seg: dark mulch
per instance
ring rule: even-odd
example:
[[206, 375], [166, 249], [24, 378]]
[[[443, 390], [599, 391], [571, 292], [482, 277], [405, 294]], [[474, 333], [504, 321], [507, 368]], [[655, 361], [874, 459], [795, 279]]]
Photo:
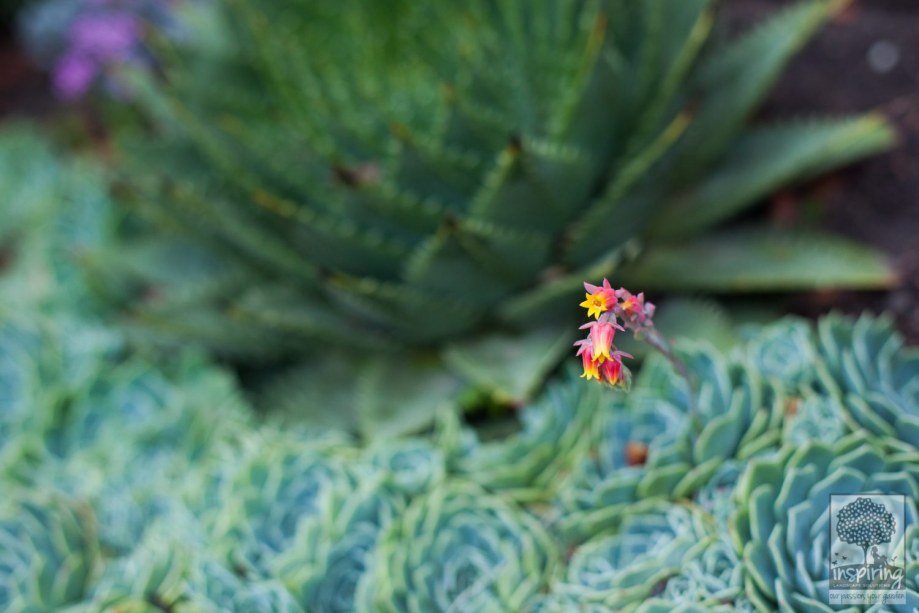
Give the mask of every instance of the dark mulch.
[[[919, 345], [919, 3], [915, 0], [856, 0], [825, 29], [793, 63], [776, 88], [763, 111], [765, 118], [878, 110], [897, 124], [902, 142], [892, 153], [869, 160], [811, 185], [775, 197], [769, 210], [778, 223], [810, 220], [816, 202], [820, 225], [871, 245], [889, 254], [902, 279], [900, 287], [889, 292], [827, 292], [789, 298], [789, 308], [811, 317], [835, 309], [854, 314], [863, 310], [891, 312], [909, 341]], [[5, 31], [0, 34], [0, 117], [12, 115], [45, 116], [56, 107], [43, 76], [25, 61]], [[723, 0], [724, 17], [734, 30], [748, 27], [791, 0]]]

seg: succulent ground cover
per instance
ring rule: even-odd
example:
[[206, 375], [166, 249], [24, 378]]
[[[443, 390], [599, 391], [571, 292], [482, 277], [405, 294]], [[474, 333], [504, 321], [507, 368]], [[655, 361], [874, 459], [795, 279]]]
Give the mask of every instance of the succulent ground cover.
[[[679, 343], [674, 350], [691, 377], [679, 375], [670, 360], [651, 355], [637, 373], [628, 392], [582, 380], [573, 369], [521, 412], [519, 432], [503, 439], [484, 440], [452, 411], [441, 411], [430, 435], [364, 445], [344, 432], [256, 417], [228, 373], [192, 352], [178, 352], [165, 364], [127, 348], [122, 335], [53, 291], [40, 291], [3, 306], [0, 318], [0, 608], [12, 611], [565, 611], [825, 610], [829, 552], [817, 535], [826, 527], [826, 494], [882, 491], [907, 493], [907, 520], [915, 527], [919, 477], [919, 353], [904, 346], [886, 319], [828, 317], [815, 324], [792, 318], [751, 329], [726, 352], [702, 342]], [[6, 265], [3, 282], [15, 279], [21, 266], [56, 263], [53, 269], [79, 296], [81, 282], [65, 240], [49, 251], [43, 237], [53, 226], [19, 235], [17, 253]], [[907, 611], [919, 604], [919, 534], [912, 528], [905, 544]]]
[[[0, 605], [6, 610], [101, 610], [248, 611], [472, 611], [667, 610], [674, 607], [771, 610], [781, 603], [804, 612], [826, 603], [827, 544], [804, 536], [776, 549], [790, 530], [823, 530], [827, 491], [908, 493], [908, 521], [915, 524], [919, 477], [915, 429], [919, 416], [915, 376], [903, 380], [896, 373], [918, 372], [919, 354], [897, 347], [897, 338], [885, 321], [826, 319], [817, 327], [792, 319], [757, 332], [727, 356], [700, 345], [678, 349], [700, 384], [695, 396], [705, 418], [699, 431], [688, 417], [686, 382], [663, 360], [653, 360], [637, 374], [631, 394], [585, 383], [571, 373], [521, 413], [521, 431], [507, 440], [486, 442], [448, 413], [431, 436], [364, 448], [343, 433], [286, 428], [255, 420], [226, 374], [191, 356], [177, 357], [171, 368], [158, 368], [121, 350], [117, 338], [86, 321], [28, 321], [6, 312], [0, 330], [2, 417], [0, 469], [4, 498], [0, 512]], [[782, 347], [775, 338], [796, 336], [814, 355], [828, 349], [871, 374], [871, 380], [853, 381], [849, 368], [825, 359], [783, 377], [768, 368]], [[917, 543], [907, 543], [908, 608], [919, 603]], [[100, 339], [90, 351], [82, 341], [89, 336]], [[820, 435], [830, 428], [840, 434], [833, 440]]]

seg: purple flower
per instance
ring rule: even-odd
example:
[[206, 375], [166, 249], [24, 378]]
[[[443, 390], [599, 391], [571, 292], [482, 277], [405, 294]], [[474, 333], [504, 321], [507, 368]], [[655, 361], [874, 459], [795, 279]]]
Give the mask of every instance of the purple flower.
[[31, 53], [39, 62], [51, 69], [54, 88], [61, 97], [70, 100], [81, 97], [99, 84], [110, 97], [130, 97], [127, 87], [113, 68], [126, 65], [143, 70], [149, 69], [155, 61], [144, 41], [148, 31], [154, 30], [170, 38], [178, 36], [175, 9], [181, 0], [39, 0], [28, 13], [24, 29]]
[[84, 55], [103, 63], [121, 62], [127, 60], [140, 39], [141, 25], [137, 18], [129, 14], [109, 13], [111, 14], [89, 14], [78, 17], [70, 27], [70, 52]]
[[68, 100], [74, 100], [84, 95], [92, 85], [98, 73], [98, 69], [94, 61], [84, 56], [77, 54], [68, 54], [61, 59], [55, 67], [52, 76], [54, 89], [61, 98]]

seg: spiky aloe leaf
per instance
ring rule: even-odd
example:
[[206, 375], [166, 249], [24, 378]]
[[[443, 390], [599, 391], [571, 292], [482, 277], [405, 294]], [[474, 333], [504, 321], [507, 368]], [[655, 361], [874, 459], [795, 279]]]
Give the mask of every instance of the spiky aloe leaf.
[[633, 263], [622, 267], [617, 278], [628, 286], [655, 288], [669, 287], [682, 290], [729, 291], [760, 292], [779, 284], [790, 288], [811, 289], [834, 286], [840, 283], [860, 288], [883, 288], [892, 286], [897, 280], [884, 257], [869, 249], [840, 238], [818, 233], [775, 230], [749, 229], [740, 231], [730, 231], [687, 242], [657, 245], [649, 248]]
[[717, 172], [668, 201], [648, 230], [654, 238], [669, 239], [695, 235], [729, 218], [780, 188], [793, 182], [807, 179], [846, 163], [891, 148], [896, 136], [883, 118], [870, 116], [832, 120], [800, 121], [755, 128], [742, 135], [725, 155], [725, 161]]

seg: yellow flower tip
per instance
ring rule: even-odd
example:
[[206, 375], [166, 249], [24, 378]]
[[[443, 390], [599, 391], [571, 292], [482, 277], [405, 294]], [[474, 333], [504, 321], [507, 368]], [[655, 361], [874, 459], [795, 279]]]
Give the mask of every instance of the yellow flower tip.
[[601, 313], [605, 312], [608, 308], [607, 299], [605, 295], [601, 293], [596, 293], [594, 294], [586, 294], [586, 300], [578, 305], [585, 308], [588, 310], [588, 317], [594, 317], [598, 319]]

